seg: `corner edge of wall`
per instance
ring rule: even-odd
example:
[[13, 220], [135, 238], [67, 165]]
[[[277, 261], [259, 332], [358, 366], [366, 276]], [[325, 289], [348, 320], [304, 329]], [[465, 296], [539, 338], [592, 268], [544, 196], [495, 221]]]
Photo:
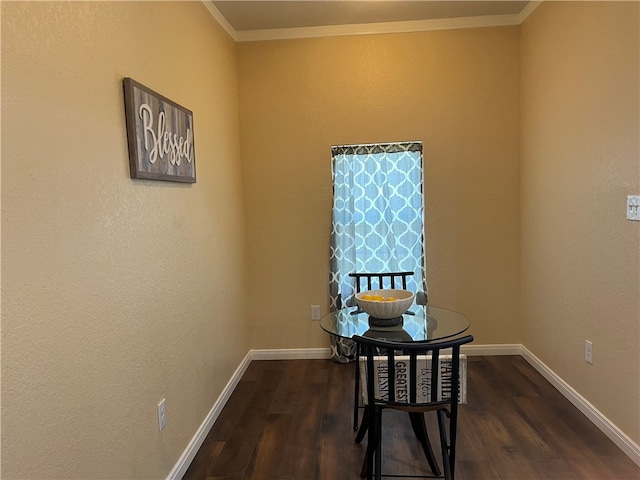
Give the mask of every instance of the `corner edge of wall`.
[[525, 346], [521, 346], [521, 356], [531, 365], [580, 411], [597, 427], [636, 464], [640, 467], [640, 446], [636, 443], [581, 395], [538, 358], [530, 351]]
[[172, 469], [166, 480], [181, 480], [203, 443], [233, 392], [252, 360], [251, 350], [244, 357], [208, 413], [177, 462]]

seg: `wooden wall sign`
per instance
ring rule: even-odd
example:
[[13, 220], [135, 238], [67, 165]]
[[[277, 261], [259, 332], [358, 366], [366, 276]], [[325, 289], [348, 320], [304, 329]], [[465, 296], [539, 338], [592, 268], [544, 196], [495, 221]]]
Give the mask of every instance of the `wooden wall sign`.
[[123, 85], [131, 178], [137, 178], [181, 182], [196, 183], [193, 119], [192, 112], [148, 88], [129, 78], [124, 78]]

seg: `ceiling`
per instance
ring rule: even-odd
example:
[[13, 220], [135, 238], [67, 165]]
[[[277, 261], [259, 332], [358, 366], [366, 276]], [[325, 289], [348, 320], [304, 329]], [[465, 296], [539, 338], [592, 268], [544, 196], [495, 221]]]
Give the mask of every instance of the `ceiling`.
[[236, 40], [245, 40], [279, 38], [289, 38], [301, 36], [321, 36], [322, 31], [336, 34], [361, 33], [365, 25], [368, 33], [375, 33], [376, 28], [383, 32], [434, 29], [439, 25], [448, 26], [453, 25], [484, 26], [520, 23], [523, 14], [538, 2], [501, 0], [497, 1], [474, 0], [470, 1], [456, 0], [441, 1], [429, 0], [414, 0], [408, 1], [396, 0], [374, 1], [363, 0], [347, 1], [340, 0], [272, 1], [223, 0], [219, 1], [206, 0], [205, 4], [211, 13]]

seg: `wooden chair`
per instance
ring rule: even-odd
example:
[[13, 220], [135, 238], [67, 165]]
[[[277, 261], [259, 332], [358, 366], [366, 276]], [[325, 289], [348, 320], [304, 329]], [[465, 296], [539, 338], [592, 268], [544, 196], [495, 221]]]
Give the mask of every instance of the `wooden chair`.
[[[361, 476], [379, 480], [382, 475], [382, 411], [387, 408], [409, 412], [413, 429], [422, 446], [428, 462], [436, 478], [454, 479], [458, 406], [461, 399], [461, 363], [460, 346], [473, 341], [473, 336], [467, 336], [440, 342], [424, 342], [392, 343], [366, 337], [357, 336], [353, 338], [361, 352], [360, 368], [363, 389], [366, 393], [365, 418], [357, 439], [362, 439], [364, 429], [368, 430], [368, 442]], [[440, 441], [443, 474], [440, 473], [428, 436], [423, 413], [436, 410]], [[443, 349], [452, 349], [444, 355]]]
[[[371, 273], [350, 273], [349, 276], [355, 278], [355, 284], [356, 294], [366, 290], [396, 288], [406, 290], [407, 280], [408, 277], [415, 274], [411, 271], [405, 272]], [[362, 310], [358, 309], [352, 313], [362, 313]]]
[[[368, 273], [350, 273], [349, 276], [355, 278], [355, 290], [356, 294], [366, 290], [392, 288], [400, 288], [406, 290], [407, 286], [407, 278], [415, 274], [413, 271], [402, 271], [404, 272]], [[356, 354], [354, 396], [354, 406], [353, 427], [354, 431], [358, 429], [358, 413], [360, 406], [359, 400], [360, 386], [358, 370], [359, 350], [356, 345]], [[364, 313], [359, 307], [351, 313], [354, 314]], [[407, 314], [413, 314], [409, 310]]]

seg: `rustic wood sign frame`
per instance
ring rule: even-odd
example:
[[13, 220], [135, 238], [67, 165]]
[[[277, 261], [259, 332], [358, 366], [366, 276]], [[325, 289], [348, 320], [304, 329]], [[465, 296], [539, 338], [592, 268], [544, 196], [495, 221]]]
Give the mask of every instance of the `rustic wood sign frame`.
[[193, 119], [192, 112], [130, 78], [124, 78], [123, 85], [131, 178], [149, 179], [189, 183], [196, 183]]

